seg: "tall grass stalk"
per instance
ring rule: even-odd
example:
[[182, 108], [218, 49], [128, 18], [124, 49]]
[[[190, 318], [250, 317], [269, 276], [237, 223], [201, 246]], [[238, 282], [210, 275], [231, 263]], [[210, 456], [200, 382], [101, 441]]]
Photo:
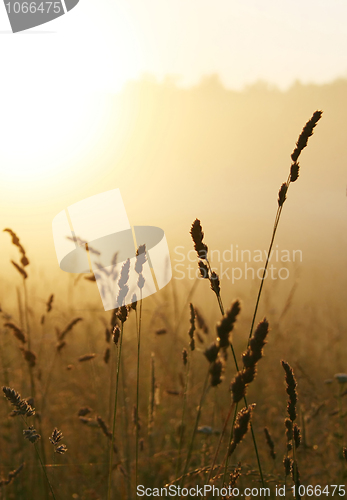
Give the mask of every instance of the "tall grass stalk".
[[180, 431], [179, 446], [177, 459], [176, 466], [176, 471], [175, 475], [176, 479], [179, 477], [179, 473], [181, 464], [181, 455], [183, 443], [184, 435], [184, 426], [186, 410], [187, 398], [188, 387], [192, 353], [193, 352], [189, 351], [188, 356], [186, 368], [185, 379], [185, 383], [183, 397], [182, 415], [181, 422]]
[[281, 187], [279, 191], [278, 206], [276, 213], [272, 234], [265, 264], [257, 297], [249, 334], [249, 339], [251, 338], [253, 331], [262, 291], [270, 257], [276, 234], [281, 215], [288, 190], [291, 183], [296, 181], [299, 176], [299, 165], [297, 161], [302, 150], [306, 147], [308, 139], [313, 133], [314, 128], [321, 117], [322, 113], [321, 111], [316, 111], [304, 127], [300, 135], [295, 148], [291, 156], [293, 162], [286, 182]]
[[[192, 237], [195, 251], [200, 259], [198, 263], [201, 277], [210, 281], [211, 288], [216, 295], [218, 303], [222, 316], [224, 316], [224, 308], [220, 292], [220, 283], [218, 275], [214, 272], [213, 272], [207, 255], [208, 251], [207, 245], [203, 242], [204, 238], [204, 233], [199, 219], [196, 219], [192, 224], [190, 233]], [[251, 425], [252, 437], [260, 475], [263, 487], [265, 486], [263, 476], [258, 450], [252, 424]], [[239, 373], [238, 365], [232, 341], [229, 342], [231, 349], [236, 369]], [[248, 406], [246, 397], [243, 397], [247, 408]]]
[[[41, 458], [38, 448], [36, 443], [33, 443], [35, 451], [39, 460], [40, 464], [51, 493], [54, 500], [56, 500], [56, 496], [55, 496], [53, 488], [48, 476], [45, 465]], [[22, 419], [25, 425], [25, 427], [28, 427], [28, 424], [24, 416], [21, 416]]]
[[[135, 424], [136, 428], [135, 430], [136, 434], [136, 444], [135, 467], [135, 489], [137, 488], [138, 472], [138, 465], [139, 431], [139, 398], [140, 366], [140, 358], [141, 336], [142, 309], [142, 288], [140, 291], [140, 308], [139, 315], [137, 333], [138, 331], [137, 338], [137, 348], [138, 346], [137, 353], [137, 375], [136, 398], [136, 420]], [[136, 324], [137, 322], [137, 312], [136, 314]]]
[[214, 457], [207, 480], [205, 484], [208, 484], [211, 478], [213, 471], [219, 452], [222, 441], [224, 437], [227, 426], [234, 407], [235, 406], [234, 418], [232, 426], [232, 430], [234, 425], [236, 417], [237, 410], [237, 406], [233, 401], [229, 409], [228, 414], [225, 420], [223, 427], [214, 456]]
[[[232, 441], [233, 437], [233, 431], [235, 424], [238, 408], [238, 404], [236, 404], [235, 407], [233, 420], [232, 425], [230, 430], [229, 443]], [[224, 486], [226, 479], [227, 471], [228, 469], [229, 455], [227, 454], [225, 462], [223, 477], [222, 483]]]
[[[263, 488], [265, 484], [261, 464], [258, 449], [254, 432], [252, 422], [250, 422], [250, 427], [252, 438], [254, 448], [259, 472]], [[230, 341], [230, 346], [232, 353], [235, 365], [237, 372], [239, 372], [239, 369], [237, 361], [235, 352], [232, 341]], [[224, 309], [220, 293], [217, 294], [218, 301], [222, 315], [224, 315]], [[234, 425], [236, 420], [234, 419], [231, 429], [230, 435], [232, 439]], [[248, 404], [246, 396], [243, 397], [246, 407], [248, 407]], [[224, 424], [224, 430], [230, 417], [230, 413], [229, 413], [226, 420], [226, 424]], [[228, 465], [229, 456], [227, 456], [226, 461], [226, 470]], [[237, 413], [237, 404], [236, 406], [235, 417]], [[230, 441], [231, 443], [231, 438]]]
[[110, 449], [109, 470], [108, 487], [107, 500], [111, 500], [112, 480], [113, 451], [115, 436], [115, 429], [117, 408], [118, 396], [119, 381], [120, 367], [121, 353], [122, 349], [123, 333], [124, 325], [121, 321], [121, 327], [119, 343], [117, 360], [116, 379], [115, 395], [114, 406], [113, 419], [112, 432], [112, 436]]
[[203, 388], [201, 395], [197, 413], [193, 431], [188, 451], [184, 468], [180, 483], [180, 487], [183, 487], [185, 477], [188, 470], [193, 449], [195, 437], [198, 428], [202, 407], [209, 388], [208, 383], [210, 373], [208, 369], [204, 383]]

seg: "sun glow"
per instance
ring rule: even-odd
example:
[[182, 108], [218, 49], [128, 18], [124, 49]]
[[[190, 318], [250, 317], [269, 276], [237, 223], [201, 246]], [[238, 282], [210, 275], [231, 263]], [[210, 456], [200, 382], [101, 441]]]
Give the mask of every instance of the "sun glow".
[[55, 177], [62, 174], [63, 170], [73, 168], [73, 163], [81, 160], [87, 155], [90, 147], [97, 139], [106, 111], [104, 99], [99, 96], [54, 93], [50, 88], [50, 92], [41, 92], [30, 99], [22, 99], [10, 100], [2, 104], [0, 126], [1, 147], [0, 154], [1, 164], [0, 169], [2, 180], [5, 184], [21, 184], [27, 189], [40, 188], [41, 183], [51, 177]]

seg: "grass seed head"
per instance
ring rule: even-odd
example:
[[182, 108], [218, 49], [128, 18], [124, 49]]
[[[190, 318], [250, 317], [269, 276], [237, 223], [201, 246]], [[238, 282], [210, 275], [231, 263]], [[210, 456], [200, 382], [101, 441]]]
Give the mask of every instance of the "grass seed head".
[[241, 309], [240, 302], [236, 300], [217, 325], [216, 329], [217, 331], [217, 337], [219, 340], [219, 345], [221, 348], [228, 347], [230, 343], [229, 339], [229, 335], [232, 331], [238, 315]]
[[299, 175], [299, 163], [295, 162], [291, 165], [290, 176], [290, 182], [294, 182], [298, 179]]
[[146, 255], [146, 245], [144, 244], [139, 246], [136, 252], [136, 256], [135, 269], [136, 273], [141, 274], [143, 270], [143, 266], [147, 260]]
[[280, 188], [278, 195], [278, 204], [280, 208], [284, 203], [286, 199], [287, 189], [288, 191], [288, 185], [285, 183], [283, 183]]
[[199, 259], [198, 264], [200, 275], [200, 277], [204, 279], [209, 279], [209, 270], [207, 264], [205, 264], [201, 259], [200, 261]]
[[307, 145], [308, 139], [313, 134], [313, 130], [318, 122], [322, 115], [322, 111], [317, 110], [313, 114], [310, 120], [306, 124], [303, 129], [300, 135], [296, 144], [296, 147], [291, 155], [291, 159], [296, 162], [299, 156], [302, 151]]
[[297, 385], [294, 374], [293, 370], [288, 363], [283, 360], [281, 363], [285, 371], [286, 391], [289, 397], [287, 407], [287, 411], [290, 419], [293, 423], [296, 418], [297, 391], [296, 389]]
[[199, 258], [206, 260], [208, 249], [208, 248], [203, 242], [204, 234], [202, 228], [201, 223], [199, 219], [195, 219], [191, 227], [190, 233], [193, 240], [194, 246], [195, 251], [196, 251]]
[[19, 393], [9, 387], [3, 387], [2, 389], [6, 398], [12, 405], [15, 409], [11, 412], [11, 416], [16, 416], [20, 415], [29, 417], [35, 415], [35, 410], [26, 400], [22, 399]]
[[4, 324], [4, 326], [10, 328], [13, 332], [14, 336], [23, 344], [25, 344], [27, 341], [25, 335], [22, 330], [17, 327], [14, 323], [8, 322]]
[[269, 430], [265, 426], [264, 431], [264, 432], [267, 444], [269, 448], [271, 458], [274, 460], [276, 459], [276, 454], [275, 450], [274, 443], [271, 436]]
[[301, 432], [299, 426], [295, 423], [293, 427], [293, 436], [296, 449], [300, 446], [301, 442]]
[[54, 446], [58, 444], [63, 438], [62, 432], [56, 428], [55, 427], [52, 433], [51, 437], [49, 437], [49, 440]]
[[184, 366], [186, 366], [188, 361], [188, 354], [187, 349], [184, 348], [182, 352], [182, 358]]
[[41, 437], [33, 426], [31, 426], [27, 429], [23, 430], [23, 434], [25, 438], [26, 439], [28, 439], [32, 444], [37, 443], [35, 442], [41, 438]]
[[229, 456], [234, 452], [237, 446], [243, 439], [247, 432], [251, 420], [252, 412], [255, 406], [255, 403], [244, 408], [238, 412], [235, 423], [234, 429], [233, 438], [228, 451]]
[[210, 377], [211, 375], [210, 382], [212, 387], [216, 387], [217, 386], [221, 383], [223, 379], [224, 369], [224, 363], [223, 359], [219, 357], [211, 364], [210, 369]]
[[214, 342], [205, 350], [205, 352], [204, 353], [207, 359], [210, 363], [213, 363], [217, 358], [220, 348], [218, 343]]

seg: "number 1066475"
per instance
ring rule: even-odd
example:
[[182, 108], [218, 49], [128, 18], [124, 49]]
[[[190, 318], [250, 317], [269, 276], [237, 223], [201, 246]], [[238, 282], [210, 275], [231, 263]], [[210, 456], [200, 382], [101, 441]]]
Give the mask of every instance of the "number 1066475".
[[61, 13], [62, 9], [62, 5], [60, 1], [56, 1], [52, 2], [50, 1], [40, 2], [36, 2], [21, 2], [7, 3], [6, 6], [8, 13], [13, 13], [17, 14], [21, 13], [26, 14], [42, 13], [42, 14], [46, 13], [53, 12], [57, 14]]

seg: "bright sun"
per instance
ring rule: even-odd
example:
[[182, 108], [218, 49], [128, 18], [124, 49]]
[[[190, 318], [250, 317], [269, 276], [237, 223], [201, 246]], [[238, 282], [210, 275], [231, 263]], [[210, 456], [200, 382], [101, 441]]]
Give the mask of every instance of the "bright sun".
[[30, 99], [19, 99], [8, 101], [8, 107], [2, 107], [0, 125], [1, 149], [0, 153], [1, 165], [0, 170], [3, 183], [11, 183], [19, 180], [21, 184], [29, 182], [32, 189], [48, 176], [55, 176], [63, 165], [71, 166], [76, 158], [80, 159], [86, 152], [91, 141], [95, 140], [106, 110], [104, 102], [100, 97], [80, 94], [52, 93], [51, 89], [47, 93], [40, 91], [41, 106], [35, 97]]

